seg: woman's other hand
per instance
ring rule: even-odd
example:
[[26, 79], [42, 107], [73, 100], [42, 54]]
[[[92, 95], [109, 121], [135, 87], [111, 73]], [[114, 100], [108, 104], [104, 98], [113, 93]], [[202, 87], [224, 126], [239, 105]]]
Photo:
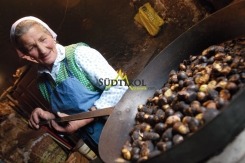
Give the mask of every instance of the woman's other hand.
[[39, 125], [40, 120], [50, 120], [55, 118], [55, 115], [47, 111], [44, 111], [44, 110], [40, 108], [36, 108], [32, 113], [30, 117], [29, 122], [30, 127], [34, 128], [35, 129], [39, 129], [40, 126]]
[[[90, 119], [77, 120], [68, 122], [68, 123], [65, 127], [61, 126], [54, 121], [51, 121], [51, 125], [56, 131], [64, 133], [72, 133], [82, 127], [88, 124], [94, 120], [94, 118], [90, 118]], [[59, 113], [57, 113], [59, 117], [63, 117], [68, 116], [67, 114], [58, 112]]]

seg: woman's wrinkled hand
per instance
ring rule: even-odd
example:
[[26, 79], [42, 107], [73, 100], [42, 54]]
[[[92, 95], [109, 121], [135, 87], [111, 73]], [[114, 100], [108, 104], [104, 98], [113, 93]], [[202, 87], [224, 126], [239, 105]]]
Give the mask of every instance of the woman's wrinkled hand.
[[[52, 119], [51, 124], [51, 125], [56, 131], [64, 133], [72, 133], [82, 127], [86, 125], [94, 120], [94, 118], [90, 118], [90, 119], [77, 120], [68, 122], [68, 123], [65, 127], [58, 124], [54, 121]], [[58, 112], [59, 113], [57, 113], [59, 117], [63, 117], [68, 116], [67, 114]]]
[[29, 120], [29, 126], [35, 129], [39, 129], [40, 126], [39, 125], [40, 120], [50, 120], [55, 118], [55, 115], [47, 111], [44, 111], [44, 110], [40, 108], [36, 108], [32, 113]]

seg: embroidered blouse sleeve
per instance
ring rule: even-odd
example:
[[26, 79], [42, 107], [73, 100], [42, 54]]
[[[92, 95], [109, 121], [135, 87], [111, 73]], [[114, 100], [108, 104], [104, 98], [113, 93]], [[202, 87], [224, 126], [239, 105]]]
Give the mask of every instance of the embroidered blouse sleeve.
[[125, 84], [124, 81], [117, 82], [117, 85], [114, 86], [114, 85], [107, 89], [105, 89], [105, 84], [104, 80], [107, 80], [107, 84], [108, 83], [108, 79], [114, 80], [117, 76], [117, 72], [112, 68], [101, 54], [96, 50], [92, 48], [85, 46], [78, 46], [75, 51], [75, 57], [77, 65], [84, 71], [88, 78], [95, 86], [103, 91], [100, 98], [93, 104], [99, 109], [114, 106], [117, 104], [125, 92], [128, 88]]

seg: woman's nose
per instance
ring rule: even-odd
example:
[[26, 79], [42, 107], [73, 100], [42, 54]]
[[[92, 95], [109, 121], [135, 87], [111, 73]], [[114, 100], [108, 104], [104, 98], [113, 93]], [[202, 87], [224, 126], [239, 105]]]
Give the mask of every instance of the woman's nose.
[[38, 47], [38, 51], [43, 54], [45, 54], [46, 50], [45, 46], [44, 46], [41, 44], [39, 44]]

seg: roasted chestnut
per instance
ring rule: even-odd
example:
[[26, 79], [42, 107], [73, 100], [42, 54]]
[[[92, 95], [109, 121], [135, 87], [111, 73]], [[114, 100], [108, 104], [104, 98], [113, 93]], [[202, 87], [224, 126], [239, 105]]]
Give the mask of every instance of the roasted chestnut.
[[209, 109], [207, 109], [207, 111], [203, 113], [203, 119], [205, 123], [206, 123], [210, 121], [219, 114], [219, 110], [211, 108]]
[[154, 117], [154, 121], [157, 123], [158, 122], [163, 122], [163, 121], [165, 117], [165, 113], [162, 109], [158, 109]]
[[165, 128], [172, 127], [172, 125], [176, 122], [182, 121], [181, 120], [177, 115], [173, 115], [169, 117], [166, 119], [165, 126]]
[[181, 122], [175, 122], [173, 126], [173, 131], [177, 133], [185, 135], [186, 134], [190, 132], [190, 131], [188, 127], [188, 126], [185, 125]]
[[159, 139], [160, 137], [160, 135], [158, 133], [154, 132], [147, 132], [147, 131], [143, 133], [143, 140], [150, 140], [154, 141]]
[[174, 145], [178, 144], [184, 140], [184, 137], [178, 134], [177, 134], [173, 136], [173, 143]]
[[156, 145], [158, 150], [162, 151], [166, 151], [166, 150], [171, 148], [172, 146], [172, 141], [168, 141], [164, 142], [158, 142]]
[[164, 123], [160, 122], [156, 124], [154, 128], [154, 130], [156, 133], [161, 134], [163, 133], [165, 129], [164, 128]]
[[128, 160], [132, 159], [131, 158], [131, 152], [132, 148], [130, 143], [127, 141], [125, 145], [123, 146], [122, 151], [123, 157]]
[[173, 137], [173, 129], [172, 128], [168, 128], [162, 135], [162, 141], [163, 139], [166, 143], [166, 141], [171, 141]]

